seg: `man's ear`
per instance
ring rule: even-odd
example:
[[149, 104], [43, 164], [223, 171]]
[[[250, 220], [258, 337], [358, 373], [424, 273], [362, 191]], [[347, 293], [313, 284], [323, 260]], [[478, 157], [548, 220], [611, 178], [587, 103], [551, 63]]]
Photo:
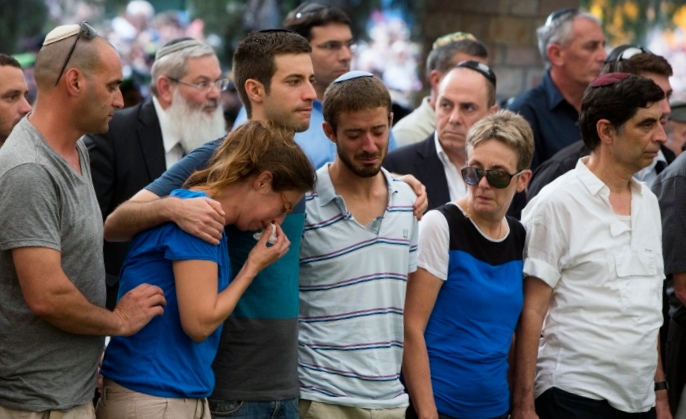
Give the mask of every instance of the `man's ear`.
[[496, 113], [499, 109], [499, 107], [497, 103], [495, 104], [489, 108], [489, 113], [492, 114]]
[[393, 124], [393, 118], [394, 116], [393, 112], [389, 112], [388, 123], [389, 121], [389, 132]]
[[263, 84], [257, 80], [251, 79], [247, 79], [244, 85], [247, 95], [250, 101], [254, 103], [262, 103], [266, 94], [266, 91]]
[[443, 76], [438, 70], [432, 70], [429, 74], [428, 78], [431, 89], [437, 92], [438, 91], [438, 87]]
[[264, 171], [259, 174], [255, 179], [253, 183], [253, 187], [256, 191], [261, 192], [271, 191], [271, 187], [273, 178], [273, 174], [269, 171]]
[[605, 119], [600, 119], [596, 124], [597, 133], [601, 141], [608, 144], [612, 144], [616, 135], [616, 130], [609, 120]]
[[560, 45], [555, 43], [551, 43], [546, 49], [548, 59], [552, 65], [557, 66], [561, 66], [564, 62], [564, 50]]
[[72, 67], [67, 70], [63, 75], [67, 89], [69, 95], [73, 96], [77, 96], [82, 92], [85, 87], [85, 79], [82, 73], [77, 69]]
[[158, 94], [157, 98], [160, 103], [165, 110], [168, 107], [172, 104], [173, 90], [173, 82], [167, 75], [163, 75], [158, 77], [156, 81], [156, 86]]
[[333, 128], [329, 122], [325, 121], [322, 124], [322, 128], [325, 134], [330, 140], [332, 143], [336, 144], [335, 134]]

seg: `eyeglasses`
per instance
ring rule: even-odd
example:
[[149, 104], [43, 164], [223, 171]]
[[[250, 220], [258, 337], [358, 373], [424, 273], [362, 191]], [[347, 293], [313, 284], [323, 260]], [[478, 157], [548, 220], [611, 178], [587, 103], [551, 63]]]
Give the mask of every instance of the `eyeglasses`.
[[650, 51], [640, 46], [630, 45], [623, 45], [612, 50], [605, 61], [605, 63], [617, 63], [621, 61], [628, 60], [637, 55], [642, 54], [653, 54]]
[[465, 183], [472, 186], [478, 185], [482, 178], [485, 176], [489, 184], [495, 188], [502, 189], [509, 186], [512, 178], [522, 173], [523, 171], [514, 174], [510, 174], [502, 170], [489, 170], [479, 169], [475, 167], [466, 166], [461, 169], [462, 176]]
[[184, 85], [195, 88], [204, 92], [209, 92], [212, 87], [217, 87], [220, 92], [226, 90], [231, 82], [227, 79], [220, 79], [213, 82], [208, 81], [204, 81], [196, 84], [187, 82], [168, 76], [167, 77], [172, 81]]
[[75, 49], [77, 43], [81, 36], [88, 40], [92, 39], [97, 35], [97, 31], [90, 25], [86, 21], [82, 21], [80, 25], [79, 31], [73, 45], [72, 46], [60, 71], [55, 83], [56, 87]]
[[344, 42], [338, 41], [329, 41], [322, 44], [316, 45], [316, 48], [322, 49], [330, 53], [336, 52], [340, 50], [345, 47], [352, 51], [356, 46], [353, 40]]
[[480, 62], [473, 60], [467, 60], [459, 63], [455, 66], [458, 67], [468, 68], [480, 73], [492, 83], [495, 88], [496, 85], [496, 76], [494, 72], [486, 65]]
[[557, 23], [557, 21], [561, 21], [563, 17], [567, 17], [569, 14], [569, 17], [573, 16], [579, 13], [578, 9], [574, 8], [564, 8], [552, 12], [546, 19], [545, 26], [550, 26]]
[[279, 192], [280, 196], [282, 200], [283, 208], [283, 214], [289, 214], [293, 212], [293, 205], [289, 203], [285, 196], [284, 192]]

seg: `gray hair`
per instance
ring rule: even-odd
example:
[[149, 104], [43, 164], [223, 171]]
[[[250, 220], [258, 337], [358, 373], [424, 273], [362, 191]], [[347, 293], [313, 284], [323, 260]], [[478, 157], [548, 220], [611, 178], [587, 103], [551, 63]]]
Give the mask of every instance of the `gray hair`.
[[572, 25], [574, 20], [578, 18], [589, 20], [602, 26], [600, 19], [590, 13], [581, 11], [561, 16], [560, 18], [545, 24], [537, 29], [538, 45], [539, 51], [547, 69], [549, 69], [551, 64], [547, 55], [547, 49], [550, 44], [557, 44], [563, 46], [567, 46], [572, 40]]
[[429, 77], [431, 71], [436, 70], [443, 74], [451, 70], [457, 63], [453, 62], [453, 58], [457, 53], [461, 53], [475, 57], [488, 59], [488, 51], [485, 45], [481, 42], [475, 39], [462, 39], [433, 49], [428, 55], [426, 63], [426, 77]]
[[158, 94], [156, 83], [160, 76], [165, 75], [171, 78], [180, 79], [184, 77], [188, 71], [188, 59], [193, 58], [201, 57], [209, 55], [215, 55], [213, 48], [204, 43], [198, 42], [197, 44], [163, 56], [154, 62], [151, 69], [151, 91], [156, 98]]

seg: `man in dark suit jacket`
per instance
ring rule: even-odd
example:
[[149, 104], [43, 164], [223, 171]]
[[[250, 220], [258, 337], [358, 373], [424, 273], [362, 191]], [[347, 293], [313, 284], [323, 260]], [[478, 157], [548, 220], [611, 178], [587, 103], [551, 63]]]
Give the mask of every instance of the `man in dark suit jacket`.
[[402, 174], [413, 174], [419, 181], [425, 185], [428, 199], [428, 209], [432, 209], [437, 207], [450, 201], [450, 195], [447, 181], [443, 165], [437, 153], [435, 142], [435, 131], [421, 142], [402, 147], [389, 153], [383, 164], [386, 169], [393, 173]]
[[475, 61], [461, 62], [445, 76], [440, 84], [436, 104], [436, 131], [420, 142], [399, 148], [389, 153], [382, 166], [393, 173], [414, 175], [426, 188], [429, 210], [466, 195], [467, 189], [458, 171], [467, 163], [466, 148], [466, 135], [471, 126], [481, 119], [497, 110], [495, 103], [495, 75], [488, 67]]
[[[188, 37], [170, 42], [159, 50], [152, 68], [152, 97], [137, 105], [117, 112], [110, 123], [109, 132], [99, 135], [88, 135], [84, 139], [89, 151], [93, 181], [104, 220], [117, 206], [148, 185], [185, 154], [206, 141], [215, 139], [224, 134], [224, 122], [221, 108], [218, 101], [220, 92], [229, 83], [225, 80], [218, 80], [221, 75], [218, 59], [211, 47]], [[129, 242], [104, 242], [104, 256], [107, 278], [107, 308], [113, 308], [116, 303], [119, 273], [129, 247]]]

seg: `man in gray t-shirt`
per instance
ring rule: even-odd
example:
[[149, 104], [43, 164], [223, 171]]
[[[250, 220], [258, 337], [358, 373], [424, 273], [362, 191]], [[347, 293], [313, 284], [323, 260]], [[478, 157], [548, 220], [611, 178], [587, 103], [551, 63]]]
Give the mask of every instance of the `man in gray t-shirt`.
[[94, 418], [92, 398], [96, 383], [97, 365], [103, 349], [103, 335], [129, 335], [135, 333], [153, 317], [163, 313], [164, 297], [160, 288], [143, 285], [126, 294], [112, 312], [103, 308], [105, 300], [104, 264], [101, 251], [102, 221], [92, 184], [87, 150], [79, 138], [86, 133], [105, 132], [115, 108], [122, 108], [123, 100], [118, 86], [122, 82], [121, 65], [117, 52], [87, 24], [61, 26], [49, 33], [37, 58], [35, 76], [39, 91], [34, 111], [17, 125], [0, 151], [0, 286], [0, 418], [42, 418], [57, 410], [66, 418]]

